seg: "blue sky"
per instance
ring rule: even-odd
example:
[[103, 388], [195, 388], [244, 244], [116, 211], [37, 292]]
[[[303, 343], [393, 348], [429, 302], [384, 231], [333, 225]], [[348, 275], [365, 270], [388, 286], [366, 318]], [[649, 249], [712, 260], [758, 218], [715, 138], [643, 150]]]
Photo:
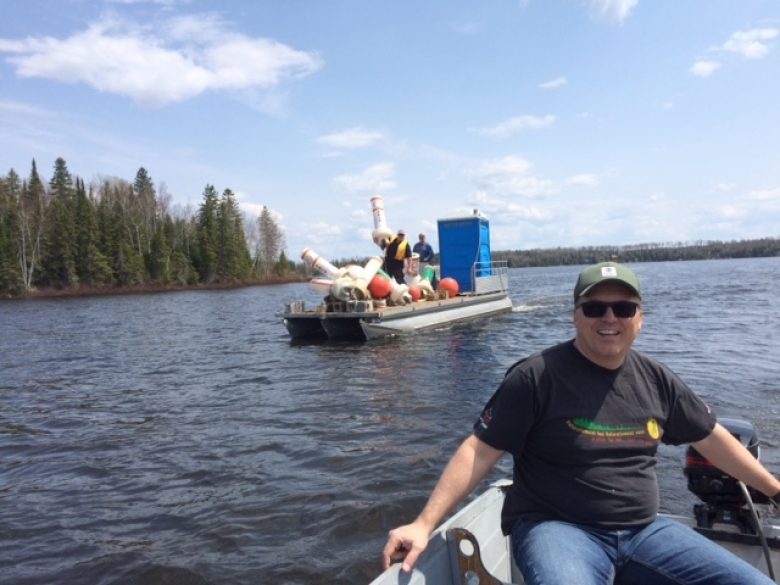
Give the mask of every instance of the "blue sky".
[[32, 158], [47, 181], [57, 157], [64, 157], [71, 172], [89, 182], [109, 175], [132, 181], [142, 165], [177, 206], [198, 206], [205, 184], [234, 190], [247, 214], [268, 205], [285, 230], [288, 255], [297, 259], [305, 246], [330, 259], [374, 255], [370, 197], [383, 194], [388, 225], [414, 235], [423, 230], [436, 246], [436, 219], [480, 210], [490, 219], [493, 250], [780, 236], [780, 4], [774, 0], [426, 0], [383, 2], [348, 0], [110, 0], [0, 0], [0, 174], [12, 168], [26, 179]]

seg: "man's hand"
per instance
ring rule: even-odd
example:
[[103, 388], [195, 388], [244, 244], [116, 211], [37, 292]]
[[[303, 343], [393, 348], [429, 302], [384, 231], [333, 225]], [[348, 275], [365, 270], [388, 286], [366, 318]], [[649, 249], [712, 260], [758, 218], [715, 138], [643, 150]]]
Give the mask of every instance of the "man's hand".
[[392, 563], [403, 561], [402, 570], [406, 572], [410, 572], [421, 554], [427, 546], [430, 531], [419, 523], [405, 525], [390, 531], [388, 541], [383, 551], [383, 566], [386, 571]]

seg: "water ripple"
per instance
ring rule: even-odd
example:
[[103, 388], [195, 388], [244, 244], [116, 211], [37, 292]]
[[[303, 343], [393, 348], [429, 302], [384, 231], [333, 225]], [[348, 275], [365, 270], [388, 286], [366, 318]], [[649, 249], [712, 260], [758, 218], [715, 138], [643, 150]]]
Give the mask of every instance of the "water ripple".
[[[4, 584], [273, 584], [366, 583], [378, 572], [378, 556], [389, 528], [415, 517], [449, 456], [463, 438], [508, 366], [521, 357], [572, 336], [570, 292], [578, 267], [512, 270], [513, 312], [481, 322], [455, 325], [432, 333], [359, 344], [290, 343], [276, 314], [286, 300], [300, 298], [314, 305], [306, 284], [236, 290], [4, 303], [0, 305], [0, 565]], [[780, 259], [648, 264], [635, 267], [646, 284], [646, 325], [636, 347], [665, 361], [720, 412], [751, 417], [765, 444], [761, 454], [771, 467], [780, 464], [778, 321], [771, 282], [780, 282]], [[682, 448], [663, 447], [659, 453], [663, 508], [684, 513], [692, 506], [681, 470]], [[510, 462], [502, 459], [490, 479], [511, 474]]]

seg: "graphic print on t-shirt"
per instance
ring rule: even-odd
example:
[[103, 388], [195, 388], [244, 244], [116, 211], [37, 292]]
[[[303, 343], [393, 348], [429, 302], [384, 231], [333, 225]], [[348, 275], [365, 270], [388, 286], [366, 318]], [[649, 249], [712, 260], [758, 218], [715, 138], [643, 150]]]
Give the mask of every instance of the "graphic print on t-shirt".
[[567, 426], [572, 430], [588, 438], [594, 443], [617, 443], [627, 445], [653, 445], [661, 438], [661, 427], [654, 418], [649, 419], [644, 426], [614, 425], [604, 425], [588, 419], [580, 418], [567, 420]]

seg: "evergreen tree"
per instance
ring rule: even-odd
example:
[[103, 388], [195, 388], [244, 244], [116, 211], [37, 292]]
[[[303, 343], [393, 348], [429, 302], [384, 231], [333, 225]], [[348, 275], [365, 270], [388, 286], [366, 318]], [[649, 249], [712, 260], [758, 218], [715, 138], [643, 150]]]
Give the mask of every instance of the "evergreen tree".
[[199, 282], [199, 274], [195, 266], [197, 255], [197, 245], [198, 223], [193, 211], [189, 207], [183, 208], [177, 206], [170, 215], [166, 215], [164, 227], [164, 232], [170, 258], [169, 271], [171, 280], [179, 285], [195, 284]]
[[287, 257], [283, 249], [280, 254], [279, 259], [274, 267], [274, 273], [278, 276], [283, 276], [287, 274], [295, 272], [295, 263], [287, 258]]
[[[100, 191], [101, 205], [103, 209], [101, 220], [106, 219], [107, 223], [101, 226], [101, 241], [106, 241], [110, 249], [101, 248], [110, 262], [116, 283], [121, 286], [126, 286], [143, 284], [147, 279], [143, 250], [144, 235], [136, 198], [132, 185], [122, 179], [109, 179], [104, 181]], [[108, 234], [102, 233], [107, 228]]]
[[99, 249], [100, 238], [99, 234], [97, 212], [92, 197], [87, 195], [84, 183], [81, 179], [76, 179], [75, 202], [75, 259], [76, 273], [80, 283], [100, 286], [112, 283], [113, 277], [110, 265], [106, 257]]
[[105, 283], [118, 284], [117, 273], [117, 265], [120, 252], [119, 224], [116, 217], [115, 208], [111, 195], [111, 186], [108, 181], [104, 181], [99, 185], [96, 207], [96, 217], [98, 241], [97, 246], [101, 254], [106, 260], [111, 278]]
[[218, 232], [218, 249], [217, 274], [219, 279], [223, 281], [229, 281], [248, 277], [251, 269], [251, 261], [247, 248], [243, 228], [243, 218], [234, 194], [231, 189], [226, 189], [223, 193], [219, 203], [217, 214]]
[[18, 204], [19, 178], [12, 169], [6, 178], [0, 177], [0, 296], [6, 294], [15, 295], [23, 290], [23, 282], [19, 263], [17, 257], [16, 234], [18, 230]]
[[218, 195], [213, 185], [206, 185], [203, 194], [203, 200], [200, 206], [197, 223], [197, 252], [194, 263], [199, 274], [202, 283], [211, 284], [217, 276], [216, 272], [219, 255], [219, 232], [217, 218], [217, 212], [219, 205]]
[[134, 200], [134, 211], [133, 215], [137, 224], [138, 244], [139, 253], [143, 254], [147, 263], [150, 261], [149, 256], [151, 252], [152, 242], [158, 226], [157, 200], [153, 182], [146, 169], [142, 167], [137, 172], [133, 186]]
[[72, 177], [63, 158], [58, 158], [55, 162], [54, 174], [50, 182], [51, 202], [45, 230], [47, 237], [45, 241], [45, 283], [51, 286], [59, 287], [78, 286], [78, 279], [75, 263], [75, 191]]

